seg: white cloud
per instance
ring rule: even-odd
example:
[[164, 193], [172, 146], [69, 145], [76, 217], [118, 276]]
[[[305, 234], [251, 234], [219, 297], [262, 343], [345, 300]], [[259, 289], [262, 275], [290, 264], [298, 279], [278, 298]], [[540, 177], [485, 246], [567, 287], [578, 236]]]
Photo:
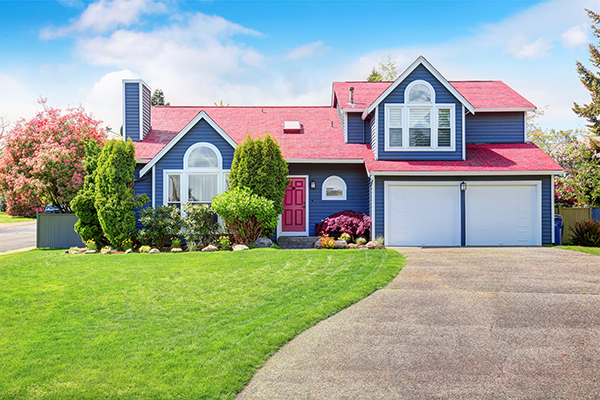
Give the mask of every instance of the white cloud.
[[326, 50], [323, 41], [318, 41], [310, 43], [301, 46], [295, 49], [289, 53], [284, 57], [287, 60], [295, 60], [303, 58], [314, 57], [312, 56], [323, 54]]
[[145, 0], [101, 0], [95, 3], [91, 3], [81, 15], [69, 26], [57, 29], [53, 28], [46, 28], [41, 30], [40, 37], [46, 40], [58, 37], [62, 37], [74, 32], [104, 33], [121, 26], [128, 26], [139, 21], [140, 17], [145, 14], [164, 13], [168, 11], [167, 7], [164, 3]]
[[561, 37], [564, 46], [568, 48], [574, 48], [584, 44], [588, 42], [588, 38], [587, 29], [590, 29], [585, 25], [581, 24], [581, 25], [574, 26], [569, 29], [562, 34]]
[[514, 35], [506, 45], [505, 49], [508, 53], [513, 55], [516, 59], [522, 59], [526, 58], [534, 60], [547, 57], [549, 54], [549, 50], [554, 47], [546, 38], [541, 37], [534, 41], [528, 42], [526, 38], [519, 35]]

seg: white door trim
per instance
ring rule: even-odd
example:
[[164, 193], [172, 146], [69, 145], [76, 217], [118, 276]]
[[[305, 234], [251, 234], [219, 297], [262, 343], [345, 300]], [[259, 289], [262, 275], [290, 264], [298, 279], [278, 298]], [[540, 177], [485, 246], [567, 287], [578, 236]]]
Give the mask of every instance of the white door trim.
[[279, 216], [278, 224], [277, 229], [277, 236], [308, 236], [309, 228], [309, 189], [310, 191], [309, 182], [309, 175], [288, 175], [288, 178], [304, 178], [305, 180], [305, 231], [283, 232], [282, 229], [282, 215]]

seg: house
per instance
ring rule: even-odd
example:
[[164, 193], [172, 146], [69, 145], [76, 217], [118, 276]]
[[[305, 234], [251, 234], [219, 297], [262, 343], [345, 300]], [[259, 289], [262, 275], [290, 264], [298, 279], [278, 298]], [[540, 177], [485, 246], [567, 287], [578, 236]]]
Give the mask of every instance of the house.
[[315, 236], [315, 225], [330, 214], [347, 209], [368, 213], [372, 218], [371, 236], [383, 235], [388, 246], [540, 245], [553, 243], [553, 176], [562, 172], [559, 165], [533, 144], [526, 142], [526, 113], [536, 107], [501, 81], [448, 81], [423, 57], [419, 57], [393, 82], [334, 82], [330, 107], [256, 107], [150, 106], [150, 88], [141, 80], [124, 80], [124, 136], [133, 140], [136, 151], [136, 192], [148, 194], [152, 207], [165, 204], [180, 206], [184, 203], [209, 203], [213, 196], [226, 190], [234, 149], [248, 134], [263, 135], [267, 132], [276, 138], [289, 165], [291, 184], [284, 200], [285, 208], [277, 232], [278, 236]]

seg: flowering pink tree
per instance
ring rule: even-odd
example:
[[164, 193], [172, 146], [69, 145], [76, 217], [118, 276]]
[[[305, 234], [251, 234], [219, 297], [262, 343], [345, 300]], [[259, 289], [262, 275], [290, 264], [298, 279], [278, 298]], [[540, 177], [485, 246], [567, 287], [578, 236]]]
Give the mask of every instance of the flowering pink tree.
[[555, 183], [555, 201], [560, 204], [585, 206], [592, 207], [597, 206], [600, 202], [600, 143], [593, 139], [585, 141], [579, 141], [573, 142], [556, 152], [555, 157], [556, 161], [565, 169], [565, 176], [556, 178]]
[[100, 127], [100, 123], [87, 114], [82, 106], [64, 111], [46, 106], [46, 99], [40, 99], [39, 103], [43, 106], [43, 111], [38, 112], [36, 116], [29, 121], [21, 120], [5, 135], [3, 152], [0, 162], [0, 191], [5, 192], [8, 214], [32, 216], [46, 205], [50, 204], [56, 207], [62, 212], [71, 212], [69, 204], [81, 186], [85, 172], [83, 164], [85, 153], [85, 142], [91, 140], [103, 143], [105, 139], [104, 129]]

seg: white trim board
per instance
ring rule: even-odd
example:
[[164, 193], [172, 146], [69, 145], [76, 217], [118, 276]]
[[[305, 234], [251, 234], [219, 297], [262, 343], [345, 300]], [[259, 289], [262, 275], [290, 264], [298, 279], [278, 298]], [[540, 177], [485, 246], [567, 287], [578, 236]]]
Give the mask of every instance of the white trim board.
[[406, 77], [416, 69], [419, 65], [423, 65], [443, 86], [471, 112], [475, 114], [475, 108], [451, 85], [449, 83], [421, 54], [402, 74], [398, 75], [398, 78], [363, 112], [362, 117], [363, 120], [393, 91], [403, 82]]
[[310, 187], [309, 175], [288, 175], [288, 178], [305, 178], [305, 205], [306, 203], [305, 212], [305, 231], [283, 232], [282, 229], [282, 214], [279, 216], [277, 228], [277, 237], [284, 236], [308, 236], [309, 228], [309, 207], [310, 199], [309, 195]]
[[161, 150], [140, 172], [140, 177], [146, 174], [150, 169], [155, 164], [175, 146], [195, 125], [203, 119], [235, 149], [237, 147], [237, 143], [228, 135], [207, 115], [205, 111], [200, 111], [189, 123], [164, 147]]

